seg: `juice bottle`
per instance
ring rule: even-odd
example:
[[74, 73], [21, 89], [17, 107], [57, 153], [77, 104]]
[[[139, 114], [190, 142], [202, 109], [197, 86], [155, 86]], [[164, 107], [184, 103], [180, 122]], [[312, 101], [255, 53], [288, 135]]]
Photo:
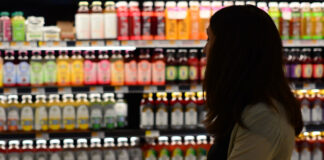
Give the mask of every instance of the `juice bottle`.
[[83, 130], [87, 130], [89, 127], [89, 110], [88, 105], [89, 107], [89, 101], [87, 99], [87, 94], [77, 94], [76, 96], [77, 100], [75, 104], [76, 104], [77, 108], [76, 115], [76, 128]]
[[170, 145], [168, 141], [169, 141], [169, 138], [166, 136], [160, 136], [162, 137], [158, 137], [158, 160], [169, 160], [171, 156], [170, 156], [169, 145]]
[[268, 13], [268, 9], [267, 4], [266, 2], [257, 2], [257, 7]]
[[185, 143], [184, 141], [185, 149], [185, 154], [184, 152], [185, 158], [183, 159], [197, 160], [197, 153], [195, 148], [196, 144], [194, 138], [195, 140], [194, 136], [186, 136], [184, 137]]
[[3, 85], [8, 87], [13, 86], [15, 86], [17, 82], [16, 76], [17, 74], [17, 70], [15, 65], [16, 61], [15, 62], [14, 52], [12, 51], [5, 51], [4, 63], [3, 68]]
[[178, 72], [178, 79], [180, 84], [185, 84], [189, 82], [189, 68], [187, 54], [187, 50], [185, 49], [179, 49], [178, 52], [178, 56], [177, 54], [178, 59], [178, 63], [179, 65], [178, 70], [177, 74]]
[[134, 51], [125, 51], [125, 85], [136, 85], [137, 83], [137, 63], [136, 59], [134, 55]]
[[50, 145], [49, 144], [48, 158], [51, 160], [59, 160], [63, 159], [61, 157], [61, 153], [62, 149], [60, 144], [60, 140], [58, 139], [53, 139], [49, 141]]
[[309, 124], [311, 120], [311, 113], [310, 106], [311, 108], [310, 104], [311, 105], [308, 99], [309, 95], [304, 93], [300, 91], [298, 92], [297, 93], [297, 99], [300, 100], [301, 104], [301, 108], [302, 116], [304, 124]]
[[43, 61], [41, 54], [42, 53], [38, 51], [34, 51], [33, 50], [32, 55], [30, 62], [30, 80], [31, 86], [42, 86], [44, 84], [43, 67], [44, 66]]
[[9, 16], [9, 12], [1, 12], [1, 17], [0, 19], [1, 23], [1, 27], [2, 31], [0, 40], [3, 41], [11, 41], [12, 39], [12, 32], [11, 21]]
[[128, 40], [129, 38], [129, 24], [128, 15], [129, 17], [127, 2], [125, 1], [120, 1], [116, 3], [117, 10], [117, 14], [118, 30], [118, 35], [117, 39], [120, 40]]
[[123, 94], [117, 94], [117, 97], [118, 99], [114, 106], [115, 112], [116, 112], [117, 120], [117, 128], [122, 128], [126, 127], [128, 123], [127, 119], [128, 115], [128, 106], [124, 99], [123, 100], [124, 96]]
[[120, 51], [114, 51], [111, 58], [111, 85], [119, 86], [120, 85], [124, 85], [124, 62], [122, 54], [121, 55]]
[[184, 118], [185, 116], [185, 121], [184, 123], [186, 128], [192, 129], [196, 128], [198, 123], [197, 106], [196, 102], [195, 93], [193, 92], [186, 92], [185, 95], [185, 111]]
[[313, 106], [311, 110], [312, 115], [311, 120], [313, 124], [319, 124], [323, 122], [323, 105], [322, 101], [324, 97], [323, 96], [320, 92], [315, 92], [311, 91], [311, 94], [313, 98], [314, 96], [313, 105]]
[[165, 30], [166, 20], [165, 19], [165, 10], [164, 5], [165, 5], [164, 1], [156, 1], [155, 0], [154, 5], [155, 6], [152, 20], [152, 33], [155, 40], [164, 40], [165, 38], [166, 33]]
[[[324, 16], [322, 16], [322, 26], [324, 26]], [[322, 27], [322, 37], [324, 37], [324, 29]], [[322, 2], [322, 10], [324, 10], [324, 2]]]
[[35, 155], [34, 154], [34, 150], [35, 152], [33, 145], [33, 141], [31, 140], [23, 140], [22, 143], [22, 151], [23, 153], [21, 155], [21, 160], [30, 160], [34, 159]]
[[143, 158], [142, 151], [140, 147], [140, 141], [139, 137], [131, 137], [130, 140], [131, 143], [130, 144], [129, 154], [131, 158], [132, 157], [133, 160], [142, 160]]
[[71, 130], [75, 129], [76, 124], [75, 122], [76, 116], [75, 107], [75, 103], [73, 99], [73, 94], [67, 94], [63, 95], [62, 113], [63, 127], [66, 130]]
[[291, 58], [290, 50], [287, 48], [286, 47], [283, 51], [284, 59], [284, 65], [285, 63], [284, 69], [284, 73], [286, 78], [290, 79], [290, 75], [289, 74], [290, 72]]
[[25, 18], [23, 16], [23, 12], [19, 11], [12, 13], [12, 17], [11, 21], [12, 27], [12, 40], [15, 41], [25, 41]]
[[280, 15], [279, 4], [277, 2], [269, 2], [269, 14], [274, 22], [277, 28], [278, 30], [279, 28]]
[[206, 159], [207, 157], [207, 153], [209, 149], [209, 146], [207, 140], [207, 136], [203, 135], [199, 135], [198, 137], [197, 135], [197, 145], [196, 149], [197, 157], [198, 160]]
[[142, 39], [145, 40], [151, 40], [153, 39], [153, 35], [152, 31], [153, 27], [152, 28], [153, 11], [153, 2], [151, 1], [146, 1], [143, 3], [142, 20]]
[[171, 159], [174, 160], [179, 160], [184, 158], [183, 148], [182, 150], [181, 146], [183, 145], [182, 142], [182, 138], [179, 136], [172, 136], [171, 139], [171, 144], [170, 149], [172, 153], [171, 154]]
[[152, 84], [155, 85], [164, 85], [165, 83], [165, 75], [166, 65], [164, 55], [163, 53], [163, 49], [155, 49], [153, 54], [152, 63]]
[[34, 126], [36, 131], [40, 131], [40, 130], [44, 131], [48, 130], [48, 110], [47, 106], [46, 97], [45, 95], [36, 95], [36, 100], [33, 106], [34, 106], [35, 110], [35, 122]]
[[169, 40], [177, 40], [178, 38], [178, 25], [177, 20], [178, 16], [174, 16], [178, 14], [177, 10], [176, 2], [174, 1], [167, 1], [166, 3], [165, 16], [165, 20], [166, 28], [165, 26], [166, 35], [166, 39]]
[[310, 138], [309, 137], [308, 133], [302, 138], [301, 142], [300, 151], [300, 159], [304, 160], [304, 159], [306, 160], [311, 159], [311, 152], [310, 148], [311, 150], [310, 146], [311, 148], [309, 141]]
[[211, 13], [211, 17], [213, 15], [218, 11], [223, 8], [222, 3], [221, 1], [212, 1], [211, 6], [212, 12]]
[[128, 143], [128, 139], [125, 137], [121, 137], [117, 139], [117, 144], [118, 148], [116, 152], [117, 158], [119, 160], [129, 160], [131, 159], [129, 153], [127, 149], [129, 145]]
[[100, 94], [91, 94], [90, 97], [90, 126], [92, 130], [97, 130], [101, 129], [102, 120], [103, 116], [103, 108], [101, 102]]
[[20, 125], [21, 123], [21, 129], [24, 131], [30, 131], [34, 129], [34, 109], [32, 107], [33, 103], [32, 100], [32, 96], [30, 95], [24, 95], [22, 96], [21, 109], [20, 114], [21, 120]]
[[105, 85], [106, 85], [110, 84], [111, 80], [111, 65], [109, 59], [108, 52], [106, 51], [99, 51], [98, 61], [97, 68], [97, 80], [98, 84]]
[[101, 139], [97, 138], [93, 138], [89, 141], [91, 142], [90, 147], [90, 159], [93, 160], [102, 160], [103, 156], [102, 158], [102, 152], [101, 145], [102, 147], [101, 143]]
[[19, 110], [20, 106], [18, 102], [18, 96], [16, 95], [9, 95], [8, 97], [7, 118], [7, 127], [9, 131], [17, 131], [20, 127], [20, 119]]
[[76, 159], [79, 160], [89, 160], [90, 158], [88, 154], [88, 143], [87, 139], [83, 138], [77, 140], [77, 144], [76, 149], [77, 149], [76, 154]]
[[307, 81], [311, 80], [313, 73], [312, 69], [313, 69], [312, 65], [313, 61], [312, 63], [311, 53], [311, 49], [309, 48], [305, 48], [301, 50], [303, 51], [302, 52], [303, 56], [302, 54], [303, 57], [301, 62], [302, 68], [302, 78]]
[[289, 39], [290, 31], [290, 22], [292, 18], [292, 12], [290, 7], [289, 6], [288, 2], [281, 2], [280, 1], [279, 6], [281, 13], [280, 24], [279, 28], [280, 34], [282, 39], [285, 40]]
[[318, 2], [313, 2], [311, 5], [312, 10], [312, 14], [311, 23], [312, 24], [311, 31], [312, 39], [322, 39], [322, 34], [324, 29], [323, 22], [323, 13], [324, 9], [321, 8], [321, 4]]
[[115, 3], [112, 1], [107, 1], [105, 2], [104, 19], [104, 31], [105, 39], [116, 39], [117, 37], [117, 15], [115, 7]]
[[84, 74], [84, 84], [87, 85], [96, 85], [97, 83], [97, 62], [96, 57], [94, 51], [85, 51], [84, 53], [84, 57], [85, 57], [83, 66]]
[[138, 62], [137, 83], [140, 85], [150, 85], [151, 83], [152, 74], [151, 57], [149, 53], [149, 49], [143, 50], [145, 49], [142, 49], [138, 58]]
[[183, 128], [184, 122], [184, 111], [182, 103], [182, 93], [178, 92], [174, 92], [173, 94], [172, 92], [172, 99], [170, 103], [171, 113], [171, 120], [170, 118], [171, 124], [171, 128], [174, 129], [179, 129]]
[[6, 96], [0, 96], [0, 132], [3, 131], [5, 131], [7, 128], [6, 123], [7, 125], [7, 121], [6, 108], [7, 106], [6, 101]]
[[140, 128], [143, 129], [152, 129], [154, 125], [154, 108], [153, 95], [152, 93], [146, 94], [148, 93], [144, 93], [141, 101], [140, 110]]
[[313, 57], [313, 79], [315, 79], [315, 81], [320, 81], [323, 77], [323, 64], [322, 53], [322, 49], [320, 48], [314, 48], [313, 51], [314, 56]]
[[157, 96], [157, 100], [155, 102], [156, 107], [155, 124], [157, 129], [167, 129], [168, 127], [169, 122], [168, 124], [169, 117], [168, 112], [169, 114], [169, 108], [168, 104], [167, 93], [163, 92], [159, 92], [155, 95]]
[[21, 148], [20, 150], [19, 144], [20, 146], [20, 141], [16, 140], [11, 140], [8, 142], [9, 144], [7, 152], [7, 159], [10, 160], [20, 160]]
[[312, 157], [313, 160], [317, 160], [317, 159], [319, 160], [324, 158], [323, 155], [322, 147], [320, 141], [321, 137], [319, 131], [318, 133], [316, 132], [312, 132], [311, 135], [311, 141], [310, 139], [312, 151], [311, 153]]
[[141, 38], [141, 13], [139, 7], [139, 3], [136, 1], [130, 1], [129, 4], [129, 30], [130, 40], [140, 40]]
[[200, 6], [198, 1], [190, 1], [189, 4], [190, 8], [189, 9], [190, 25], [190, 39], [193, 40], [198, 40], [200, 39], [199, 26], [200, 15], [199, 8]]
[[298, 55], [299, 57], [300, 51], [298, 48], [293, 48], [292, 50], [291, 48], [292, 59], [291, 57], [290, 73], [291, 71], [290, 76], [291, 77], [293, 81], [298, 81], [301, 77], [302, 73], [302, 69], [300, 61]]
[[205, 100], [204, 96], [205, 97], [203, 92], [197, 92], [197, 102], [196, 100], [197, 107], [198, 123], [198, 127], [203, 128], [204, 128], [204, 124], [203, 121], [205, 120], [207, 113], [205, 101]]
[[290, 31], [290, 39], [300, 39], [301, 29], [301, 20], [300, 3], [298, 2], [292, 2], [289, 7], [291, 8], [291, 14]]
[[235, 1], [235, 6], [244, 6], [245, 4], [245, 2], [243, 1]]
[[57, 81], [57, 66], [56, 62], [55, 53], [54, 51], [46, 51], [45, 54], [46, 54], [44, 58], [44, 66], [43, 70], [44, 76], [43, 74], [44, 80], [44, 84], [47, 85], [56, 85]]
[[88, 5], [89, 5], [87, 1], [80, 1], [78, 5], [79, 5], [78, 11], [77, 12], [75, 16], [75, 23], [76, 35], [76, 39], [82, 40], [83, 39], [85, 40], [90, 39], [91, 32], [90, 31], [90, 18], [89, 9]]
[[83, 79], [84, 81], [84, 72], [83, 59], [81, 55], [80, 51], [74, 51], [72, 52], [71, 63], [71, 84], [74, 86], [79, 86], [84, 84]]
[[166, 52], [167, 55], [166, 60], [166, 74], [165, 72], [166, 78], [166, 83], [168, 84], [172, 84], [176, 83], [178, 78], [177, 79], [178, 75], [178, 63], [175, 57], [175, 50], [173, 49], [167, 49]]
[[3, 55], [1, 51], [0, 53], [0, 87], [3, 87], [4, 73], [3, 74], [4, 70], [3, 72], [4, 66], [4, 61], [2, 57]]
[[205, 76], [205, 72], [207, 63], [207, 59], [206, 55], [203, 51], [202, 49], [201, 52], [201, 56], [199, 62], [199, 78], [201, 82], [204, 80]]
[[191, 84], [198, 83], [199, 79], [199, 61], [197, 57], [198, 54], [198, 50], [196, 49], [190, 49], [189, 52], [189, 57], [188, 61], [189, 67], [189, 79]]
[[103, 159], [106, 160], [117, 160], [115, 149], [116, 145], [115, 147], [115, 142], [114, 138], [108, 137], [109, 138], [104, 138], [104, 148]]
[[157, 151], [155, 150], [156, 146], [155, 141], [154, 143], [154, 139], [149, 139], [147, 143], [148, 143], [146, 150], [144, 152], [144, 160], [153, 160], [151, 159], [156, 160], [158, 158], [157, 155]]
[[226, 7], [233, 6], [234, 4], [234, 2], [232, 1], [224, 1], [223, 6]]
[[62, 159], [65, 160], [74, 160], [75, 158], [74, 152], [73, 152], [75, 147], [74, 146], [74, 140], [72, 139], [64, 139], [63, 142], [63, 150], [61, 154], [62, 154]]
[[59, 99], [59, 95], [55, 94], [49, 96], [49, 101], [48, 105], [49, 107], [48, 116], [49, 114], [48, 121], [49, 119], [48, 125], [50, 126], [48, 126], [50, 130], [57, 130], [61, 129], [62, 116], [61, 109], [60, 107], [61, 103]]
[[57, 70], [57, 85], [60, 86], [69, 86], [71, 83], [71, 69], [70, 62], [71, 60], [68, 55], [67, 51], [60, 51], [59, 55], [56, 60]]
[[305, 2], [301, 3], [301, 35], [302, 39], [311, 39], [312, 33], [311, 34], [312, 29], [312, 25], [311, 16], [312, 15], [311, 10], [311, 6], [309, 2]]
[[105, 93], [103, 96], [104, 116], [104, 125], [106, 129], [114, 129], [116, 126], [116, 113], [114, 107], [114, 106], [116, 102], [113, 93]]
[[102, 5], [101, 1], [93, 1], [92, 4], [90, 16], [91, 28], [90, 26], [91, 32], [91, 39], [104, 39], [104, 17], [103, 10], [101, 6]]
[[46, 140], [42, 139], [38, 139], [37, 141], [36, 139], [36, 148], [35, 159], [40, 160], [47, 160], [48, 158], [47, 151], [48, 153], [47, 144]]
[[28, 58], [28, 54], [27, 51], [19, 51], [18, 62], [17, 66], [16, 64], [17, 72], [17, 82], [18, 86], [29, 86], [30, 84], [30, 67]]
[[183, 40], [188, 40], [190, 35], [190, 20], [188, 6], [188, 2], [184, 1], [179, 1], [177, 4], [178, 9], [177, 13], [178, 23], [177, 25], [178, 39]]
[[209, 1], [202, 1], [200, 7], [200, 12], [199, 16], [200, 14], [199, 24], [200, 26], [199, 27], [200, 39], [205, 40], [208, 38], [206, 31], [207, 27], [208, 29], [209, 23], [209, 19], [211, 15], [211, 5]]

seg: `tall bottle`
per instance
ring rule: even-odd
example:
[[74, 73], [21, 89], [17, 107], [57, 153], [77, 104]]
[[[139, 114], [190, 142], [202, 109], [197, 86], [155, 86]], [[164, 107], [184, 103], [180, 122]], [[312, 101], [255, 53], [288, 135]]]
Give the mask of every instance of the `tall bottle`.
[[152, 73], [151, 56], [150, 57], [149, 49], [145, 49], [147, 50], [141, 50], [138, 58], [138, 62], [137, 67], [138, 65], [137, 79], [137, 83], [140, 85], [150, 85], [152, 81], [151, 82], [152, 75], [151, 77]]
[[72, 139], [64, 139], [63, 142], [63, 149], [61, 153], [62, 155], [62, 160], [71, 160], [75, 159], [74, 148], [75, 148], [74, 144], [74, 140]]
[[166, 39], [169, 40], [177, 40], [178, 38], [178, 31], [177, 16], [174, 15], [177, 15], [177, 9], [176, 2], [174, 1], [167, 1], [166, 4], [165, 14], [165, 18], [166, 28], [165, 26], [166, 34]]
[[90, 26], [91, 32], [91, 39], [104, 39], [104, 17], [103, 10], [101, 6], [102, 5], [101, 1], [94, 1], [93, 0], [92, 5], [90, 16], [91, 28]]
[[90, 31], [90, 13], [88, 5], [89, 5], [87, 1], [80, 1], [79, 3], [79, 7], [77, 12], [75, 16], [75, 21], [76, 35], [76, 39], [82, 40], [86, 40], [90, 39], [91, 32]]
[[30, 84], [30, 66], [29, 62], [28, 55], [27, 51], [19, 51], [18, 60], [18, 64], [16, 65], [17, 71], [17, 82], [18, 86], [29, 86]]
[[190, 39], [193, 40], [198, 40], [200, 39], [199, 26], [200, 15], [199, 8], [200, 6], [198, 1], [189, 1], [189, 9], [190, 25]]
[[25, 18], [23, 16], [23, 12], [19, 11], [15, 12], [12, 15], [11, 24], [12, 22], [12, 40], [15, 41], [25, 41]]
[[[4, 131], [7, 130], [7, 118], [6, 109], [7, 105], [6, 100], [6, 96], [0, 96], [0, 131]], [[0, 154], [1, 156], [1, 152]]]
[[117, 120], [117, 127], [120, 128], [124, 128], [126, 127], [128, 123], [127, 119], [128, 115], [128, 106], [124, 99], [123, 100], [124, 96], [123, 94], [117, 94], [117, 99], [118, 99], [114, 106], [115, 112], [116, 112]]
[[48, 120], [48, 126], [50, 130], [57, 130], [61, 129], [62, 116], [61, 107], [60, 108], [61, 103], [59, 99], [59, 95], [55, 94], [49, 96], [49, 101], [48, 105], [49, 109], [48, 114], [49, 115]]
[[320, 48], [314, 48], [313, 51], [313, 61], [312, 59], [313, 63], [313, 76], [312, 76], [315, 81], [320, 81], [323, 77], [323, 72], [324, 66], [323, 66], [322, 49]]
[[23, 95], [22, 97], [21, 106], [20, 115], [20, 119], [21, 129], [24, 131], [30, 131], [34, 129], [34, 109], [32, 107], [33, 103], [32, 100], [32, 96], [30, 95]]
[[198, 127], [203, 128], [204, 128], [204, 121], [206, 118], [207, 113], [205, 101], [205, 92], [198, 92], [197, 95], [197, 102], [196, 100], [197, 107]]
[[164, 5], [165, 5], [164, 1], [155, 1], [154, 4], [155, 8], [154, 9], [154, 13], [152, 21], [153, 21], [152, 24], [153, 29], [152, 30], [152, 34], [154, 35], [154, 39], [157, 40], [164, 40], [165, 38], [166, 33], [165, 30], [166, 23], [165, 20], [165, 10]]
[[184, 142], [185, 148], [184, 146], [185, 150], [184, 152], [185, 158], [186, 159], [197, 159], [197, 152], [195, 148], [196, 144], [195, 141], [195, 137], [193, 136], [185, 136], [184, 139], [185, 141]]
[[9, 16], [9, 12], [3, 12], [2, 11], [0, 20], [1, 22], [2, 34], [0, 40], [5, 41], [11, 41], [12, 39], [12, 30], [11, 21]]
[[116, 39], [117, 37], [117, 15], [115, 7], [115, 3], [112, 1], [107, 1], [105, 2], [104, 19], [104, 31], [105, 39]]
[[71, 130], [75, 129], [76, 124], [75, 120], [76, 118], [75, 103], [73, 99], [73, 94], [66, 94], [64, 95], [63, 96], [62, 112], [63, 128], [66, 130]]
[[128, 151], [127, 148], [129, 147], [128, 140], [126, 137], [120, 137], [117, 139], [117, 143], [118, 149], [116, 150], [117, 158], [118, 160], [122, 159], [123, 160], [130, 160], [130, 156]]
[[171, 156], [170, 152], [169, 147], [170, 146], [169, 142], [169, 138], [165, 136], [160, 136], [162, 137], [158, 137], [158, 159], [161, 160], [166, 159], [170, 159], [170, 154]]
[[109, 138], [105, 138], [104, 141], [104, 147], [103, 156], [104, 160], [117, 160], [117, 158], [115, 150], [116, 146], [115, 147], [115, 142], [114, 138], [113, 138], [107, 137]]
[[188, 2], [184, 1], [180, 1], [177, 3], [178, 11], [177, 17], [178, 19], [177, 31], [178, 33], [178, 39], [183, 40], [188, 40], [190, 35], [190, 22], [188, 6]]
[[47, 160], [48, 158], [47, 152], [48, 150], [46, 143], [47, 143], [46, 140], [42, 139], [38, 139], [37, 141], [36, 139], [36, 148], [37, 152], [35, 154], [35, 159], [42, 160]]
[[154, 125], [154, 109], [153, 94], [151, 93], [149, 94], [143, 94], [143, 97], [141, 101], [140, 110], [140, 128], [143, 129], [153, 129]]
[[152, 31], [153, 27], [152, 25], [153, 13], [153, 2], [151, 1], [146, 1], [143, 3], [142, 20], [142, 39], [145, 40], [151, 40], [153, 39], [153, 35]]
[[21, 154], [20, 141], [16, 140], [11, 140], [7, 143], [9, 143], [7, 151], [7, 159], [10, 160], [19, 160], [21, 156]]
[[292, 17], [291, 14], [291, 8], [289, 6], [288, 2], [281, 2], [280, 1], [279, 6], [281, 13], [280, 24], [279, 28], [280, 34], [282, 39], [285, 40], [289, 39], [290, 33], [290, 22]]
[[193, 92], [186, 92], [185, 95], [185, 103], [184, 116], [184, 120], [185, 128], [193, 129], [197, 127], [198, 121], [197, 107], [195, 93]]
[[297, 81], [301, 78], [302, 74], [302, 68], [301, 63], [299, 59], [300, 51], [300, 49], [296, 48], [292, 48], [294, 49], [291, 49], [292, 58], [291, 58], [292, 60], [291, 61], [290, 76], [293, 81]]
[[77, 148], [76, 155], [76, 159], [79, 160], [90, 160], [90, 158], [88, 154], [88, 140], [86, 139], [80, 138], [82, 139], [78, 139], [77, 141], [76, 150]]
[[11, 86], [15, 86], [17, 82], [17, 77], [16, 79], [17, 73], [16, 64], [14, 63], [18, 63], [15, 61], [14, 52], [12, 51], [5, 51], [4, 63], [3, 68], [3, 85], [6, 86], [10, 87]]
[[209, 1], [202, 1], [200, 7], [200, 19], [199, 23], [200, 25], [199, 27], [200, 39], [205, 40], [208, 38], [206, 31], [207, 27], [208, 29], [209, 23], [209, 19], [211, 15], [211, 5]]
[[48, 110], [47, 106], [46, 97], [45, 95], [36, 95], [36, 100], [34, 104], [35, 112], [35, 124], [34, 124], [36, 132], [37, 131], [44, 131], [48, 130]]
[[134, 51], [125, 51], [125, 85], [136, 85], [137, 83], [137, 63], [136, 59], [134, 55]]
[[302, 56], [301, 60], [302, 70], [302, 78], [307, 81], [310, 81], [312, 77], [313, 71], [311, 54], [311, 49], [309, 48], [304, 48], [303, 50], [302, 48], [302, 53], [301, 57]]
[[115, 85], [117, 86], [124, 85], [124, 79], [125, 81], [124, 72], [124, 60], [122, 54], [121, 55], [120, 51], [114, 51], [110, 60], [111, 62], [111, 85]]
[[34, 151], [35, 151], [33, 145], [33, 141], [31, 140], [23, 140], [22, 143], [22, 151], [23, 153], [21, 155], [21, 160], [30, 160], [35, 158]]
[[99, 51], [98, 61], [97, 68], [97, 72], [96, 77], [97, 75], [97, 80], [98, 84], [105, 85], [106, 85], [110, 84], [111, 80], [111, 64], [109, 60], [108, 52], [106, 51]]
[[311, 39], [312, 24], [311, 17], [312, 13], [311, 12], [311, 6], [309, 2], [302, 2], [301, 5], [301, 35], [302, 39]]
[[130, 29], [128, 17], [129, 17], [128, 9], [128, 5], [126, 1], [118, 1], [116, 5], [117, 9], [117, 13], [118, 31], [118, 35], [117, 39], [120, 40], [128, 40], [129, 38], [129, 27]]
[[139, 137], [131, 137], [130, 140], [131, 144], [130, 142], [130, 147], [129, 151], [130, 157], [132, 157], [133, 160], [142, 160], [143, 158], [142, 151], [140, 147], [140, 141]]
[[269, 14], [274, 22], [277, 28], [278, 29], [279, 29], [280, 13], [279, 6], [277, 2], [269, 2]]
[[301, 20], [300, 3], [298, 2], [292, 2], [289, 7], [291, 8], [291, 16], [290, 33], [290, 39], [300, 39], [301, 33]]
[[140, 40], [141, 38], [141, 13], [139, 7], [139, 3], [136, 1], [130, 1], [129, 4], [129, 30], [130, 40]]
[[76, 128], [83, 130], [87, 130], [89, 127], [89, 106], [89, 102], [87, 98], [87, 94], [77, 94], [76, 97], [77, 98], [76, 105]]
[[198, 50], [194, 49], [190, 49], [189, 52], [189, 57], [188, 61], [189, 67], [189, 79], [191, 84], [193, 84], [198, 83], [200, 75], [199, 77], [199, 61], [197, 55], [198, 57]]
[[54, 51], [46, 51], [45, 54], [46, 54], [44, 58], [44, 66], [43, 70], [44, 84], [47, 85], [56, 85], [57, 83], [57, 66], [56, 62], [55, 53]]
[[49, 146], [48, 158], [51, 160], [61, 160], [62, 158], [61, 159], [62, 155], [61, 154], [62, 148], [60, 144], [60, 140], [58, 139], [53, 139], [49, 141], [50, 145]]
[[164, 85], [165, 83], [165, 76], [166, 64], [163, 52], [163, 49], [155, 49], [153, 54], [152, 63], [152, 84], [155, 85]]
[[324, 8], [321, 8], [321, 4], [318, 2], [313, 2], [311, 5], [312, 10], [311, 27], [311, 31], [312, 39], [322, 39], [322, 34], [324, 30], [324, 21], [323, 14]]
[[167, 97], [167, 93], [163, 92], [159, 92], [155, 95], [157, 96], [157, 100], [155, 101], [156, 109], [155, 121], [155, 125], [157, 129], [166, 129], [170, 126], [168, 126], [169, 122], [169, 106]]
[[90, 145], [90, 159], [93, 160], [102, 160], [103, 158], [101, 147], [102, 147], [101, 143], [101, 139], [97, 138], [93, 138], [89, 141], [91, 142]]
[[182, 103], [182, 93], [178, 92], [174, 92], [173, 94], [172, 92], [172, 99], [170, 103], [171, 113], [171, 128], [174, 129], [179, 129], [183, 128], [184, 124], [184, 111]]
[[185, 49], [179, 49], [178, 51], [178, 55], [177, 55], [179, 67], [178, 68], [178, 77], [177, 75], [180, 84], [185, 84], [189, 82], [189, 68], [187, 54], [187, 50]]
[[101, 102], [100, 94], [91, 94], [90, 97], [90, 126], [92, 130], [97, 130], [101, 129], [102, 120], [103, 114], [103, 108]]
[[41, 55], [41, 52], [38, 51], [34, 51], [33, 50], [32, 55], [30, 62], [30, 80], [31, 86], [42, 86], [44, 83], [43, 68], [44, 64], [43, 63], [43, 59]]
[[117, 118], [114, 106], [115, 106], [116, 102], [113, 93], [105, 93], [103, 96], [104, 115], [104, 127], [109, 130], [110, 129], [115, 129], [116, 127], [116, 122]]
[[67, 51], [60, 51], [59, 55], [56, 60], [57, 70], [57, 85], [60, 86], [69, 86], [71, 83], [71, 73], [70, 58]]
[[71, 84], [74, 86], [80, 86], [84, 84], [84, 74], [83, 57], [81, 55], [80, 51], [72, 51], [71, 64]]
[[176, 159], [184, 159], [184, 156], [183, 149], [181, 148], [183, 144], [182, 143], [182, 138], [179, 136], [172, 136], [171, 139], [171, 144], [170, 149], [172, 153], [171, 152], [171, 156], [172, 154], [171, 159], [175, 160]]
[[202, 49], [201, 52], [201, 56], [199, 62], [199, 77], [201, 82], [204, 80], [205, 76], [205, 72], [207, 63], [207, 59], [206, 55], [203, 51]]
[[16, 95], [10, 95], [8, 96], [7, 113], [7, 127], [9, 131], [17, 131], [19, 129], [20, 125], [20, 116], [19, 112], [20, 104], [18, 102], [18, 96]]
[[96, 85], [97, 83], [97, 60], [94, 51], [85, 51], [84, 54], [84, 66], [83, 64], [84, 70], [84, 84], [87, 85]]
[[207, 153], [210, 148], [208, 147], [207, 136], [203, 135], [199, 135], [201, 136], [197, 136], [197, 148], [196, 146], [197, 158], [200, 159], [206, 159], [207, 157]]
[[167, 57], [166, 58], [166, 74], [165, 72], [166, 78], [166, 83], [169, 84], [173, 84], [177, 82], [178, 76], [178, 63], [175, 57], [175, 50], [173, 49], [170, 49], [166, 50]]

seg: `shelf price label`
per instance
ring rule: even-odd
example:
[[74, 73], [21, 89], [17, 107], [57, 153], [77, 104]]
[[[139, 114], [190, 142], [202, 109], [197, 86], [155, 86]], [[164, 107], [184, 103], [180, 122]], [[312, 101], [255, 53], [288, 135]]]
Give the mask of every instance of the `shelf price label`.
[[115, 92], [120, 93], [128, 93], [128, 91], [129, 91], [127, 86], [115, 86]]
[[36, 88], [31, 88], [31, 94], [36, 95], [45, 94], [45, 88], [39, 87], [34, 87]]
[[71, 94], [72, 92], [72, 88], [70, 87], [59, 87], [58, 89], [58, 93], [61, 94]]
[[91, 46], [105, 46], [105, 45], [104, 41], [91, 41]]
[[100, 131], [96, 132], [91, 132], [91, 137], [94, 138], [104, 138], [105, 137], [105, 133], [103, 131]]
[[4, 88], [3, 91], [4, 95], [17, 95], [18, 94], [17, 89], [18, 88]]
[[167, 93], [168, 92], [174, 92], [179, 91], [179, 90], [178, 86], [174, 85], [167, 85], [165, 89]]
[[148, 138], [156, 138], [160, 136], [160, 132], [157, 130], [146, 130], [145, 133], [145, 137]]
[[89, 46], [90, 45], [89, 41], [77, 41], [76, 44], [76, 46]]
[[12, 41], [14, 42], [10, 42], [10, 46], [15, 47], [20, 47], [24, 46], [24, 43], [26, 42], [16, 42]]
[[303, 85], [303, 89], [309, 90], [310, 89], [316, 89], [316, 84], [314, 83], [304, 83]]
[[157, 86], [144, 86], [144, 93], [153, 93], [157, 92]]
[[8, 42], [0, 42], [0, 47], [9, 47], [10, 45], [10, 43]]
[[103, 87], [101, 86], [92, 86], [89, 88], [90, 92], [91, 93], [103, 93]]
[[43, 139], [48, 140], [49, 138], [49, 134], [47, 133], [42, 132], [38, 132], [35, 134], [35, 138], [38, 139]]

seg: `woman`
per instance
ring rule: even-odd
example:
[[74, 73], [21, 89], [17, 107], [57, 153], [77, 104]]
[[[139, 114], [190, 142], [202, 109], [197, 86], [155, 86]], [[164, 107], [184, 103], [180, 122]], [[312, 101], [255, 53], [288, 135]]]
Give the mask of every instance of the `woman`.
[[206, 97], [208, 113], [205, 121], [208, 132], [215, 136], [215, 143], [210, 150], [208, 156], [209, 160], [215, 159], [220, 160], [290, 160], [291, 154], [294, 147], [295, 136], [301, 132], [303, 126], [299, 104], [293, 95], [284, 76], [283, 63], [282, 43], [278, 32], [274, 23], [268, 14], [254, 6], [231, 6], [223, 9], [214, 14], [211, 18], [209, 27], [207, 30], [209, 39], [204, 49], [207, 55], [207, 65], [205, 75], [204, 88], [206, 92]]

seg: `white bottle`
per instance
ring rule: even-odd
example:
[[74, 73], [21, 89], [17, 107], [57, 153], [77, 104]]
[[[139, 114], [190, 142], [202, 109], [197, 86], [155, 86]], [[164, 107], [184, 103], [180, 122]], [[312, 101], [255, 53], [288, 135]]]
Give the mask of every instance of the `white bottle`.
[[116, 39], [117, 37], [117, 16], [115, 8], [115, 3], [112, 1], [108, 1], [106, 2], [105, 3], [104, 20], [104, 31], [105, 39]]
[[92, 3], [92, 7], [90, 16], [91, 20], [91, 39], [103, 39], [104, 37], [104, 16], [102, 12], [102, 6], [101, 8], [102, 3], [99, 1], [93, 1]]
[[78, 12], [75, 16], [75, 22], [76, 34], [76, 38], [79, 39], [83, 40], [86, 39], [90, 39], [90, 17], [88, 5], [88, 2], [84, 1], [80, 1], [79, 3], [79, 7]]

